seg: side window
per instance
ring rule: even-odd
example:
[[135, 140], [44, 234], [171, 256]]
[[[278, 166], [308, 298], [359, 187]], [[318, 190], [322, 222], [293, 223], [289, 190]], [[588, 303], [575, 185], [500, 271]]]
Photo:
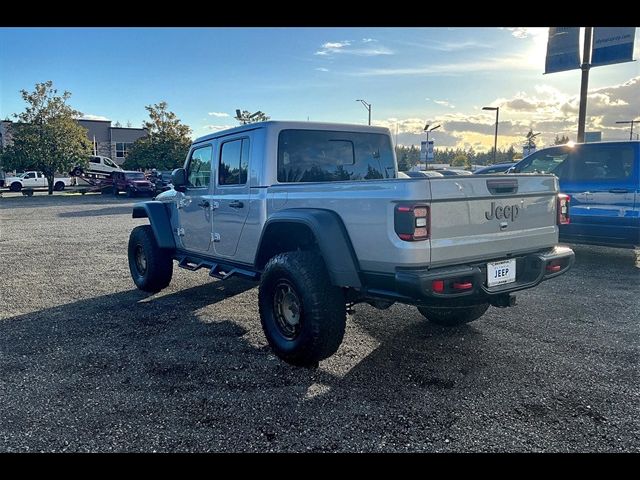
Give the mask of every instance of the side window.
[[98, 157], [91, 157], [90, 162], [91, 163], [99, 164], [100, 162], [100, 158]]
[[580, 146], [580, 148], [568, 163], [564, 169], [563, 174], [564, 179], [577, 182], [584, 181], [623, 182], [630, 180], [633, 174], [634, 160], [633, 146], [619, 146], [601, 145], [585, 146]]
[[250, 142], [248, 138], [244, 138], [226, 142], [222, 144], [220, 156], [220, 161], [218, 173], [218, 185], [241, 185], [246, 184], [247, 180], [249, 157], [249, 150]]
[[518, 169], [518, 173], [555, 173], [557, 168], [563, 163], [568, 156], [569, 152], [564, 150], [554, 149], [547, 150], [542, 150], [532, 154], [524, 160], [522, 165]]
[[188, 172], [188, 186], [196, 188], [204, 188], [209, 186], [211, 171], [212, 150], [212, 146], [210, 145], [204, 147], [198, 148], [192, 151], [189, 163]]

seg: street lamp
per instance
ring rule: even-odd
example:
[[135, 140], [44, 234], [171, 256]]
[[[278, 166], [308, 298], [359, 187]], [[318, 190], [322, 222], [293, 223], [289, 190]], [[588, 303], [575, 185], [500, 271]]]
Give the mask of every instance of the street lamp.
[[427, 133], [427, 148], [426, 161], [428, 161], [429, 143], [429, 133], [441, 127], [441, 125], [438, 125], [433, 127], [429, 129], [430, 124], [426, 124], [423, 130], [424, 131]]
[[614, 123], [619, 124], [629, 124], [631, 125], [630, 134], [630, 140], [632, 140], [633, 134], [633, 127], [634, 123], [640, 123], [640, 119], [635, 119], [637, 120], [625, 121], [617, 121]]
[[368, 111], [368, 125], [371, 125], [371, 104], [366, 102], [367, 101], [360, 99], [355, 100], [358, 101], [362, 103]]
[[499, 107], [483, 107], [482, 110], [486, 110], [490, 111], [495, 110], [496, 112], [495, 135], [494, 138], [494, 164], [496, 163], [497, 155], [497, 143], [498, 129], [498, 125]]

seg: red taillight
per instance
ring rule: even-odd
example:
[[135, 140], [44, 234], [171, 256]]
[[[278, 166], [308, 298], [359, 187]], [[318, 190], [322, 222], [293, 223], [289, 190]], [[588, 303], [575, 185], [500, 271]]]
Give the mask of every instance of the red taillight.
[[557, 197], [557, 225], [565, 225], [570, 223], [569, 206], [570, 208], [570, 196], [565, 194], [559, 193]]
[[453, 289], [456, 290], [467, 290], [472, 288], [473, 286], [474, 285], [470, 282], [454, 282], [453, 285]]
[[429, 239], [430, 229], [430, 211], [429, 206], [423, 205], [397, 205], [395, 211], [395, 217], [394, 221], [395, 231], [399, 238], [405, 241], [417, 241]]
[[444, 281], [442, 280], [436, 280], [432, 281], [432, 289], [434, 292], [441, 293], [444, 291]]
[[547, 264], [546, 267], [546, 271], [550, 273], [554, 273], [560, 271], [562, 268], [562, 262], [559, 260], [553, 260]]

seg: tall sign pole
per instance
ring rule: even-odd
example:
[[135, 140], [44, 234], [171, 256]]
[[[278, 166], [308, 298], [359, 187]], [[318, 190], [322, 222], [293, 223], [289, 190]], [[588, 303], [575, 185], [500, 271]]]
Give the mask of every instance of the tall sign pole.
[[585, 134], [586, 108], [589, 76], [591, 52], [592, 34], [593, 27], [585, 27], [584, 47], [582, 61], [582, 74], [580, 94], [577, 142], [580, 143], [584, 142]]

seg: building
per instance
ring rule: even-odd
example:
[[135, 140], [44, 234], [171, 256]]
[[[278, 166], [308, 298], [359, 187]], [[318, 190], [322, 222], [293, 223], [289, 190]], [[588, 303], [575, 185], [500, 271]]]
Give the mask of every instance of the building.
[[[139, 138], [143, 138], [147, 136], [147, 130], [143, 128], [120, 127], [112, 126], [110, 120], [93, 120], [80, 118], [77, 122], [87, 130], [87, 136], [94, 146], [94, 154], [111, 158], [117, 165], [122, 165], [132, 144]], [[3, 148], [11, 142], [11, 126], [13, 122], [9, 121], [0, 121], [0, 147]]]

